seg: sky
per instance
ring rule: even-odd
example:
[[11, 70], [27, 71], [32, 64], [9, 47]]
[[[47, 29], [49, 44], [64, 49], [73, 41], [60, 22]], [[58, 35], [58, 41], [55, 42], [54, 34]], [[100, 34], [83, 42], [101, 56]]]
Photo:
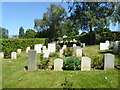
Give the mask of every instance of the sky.
[[[22, 26], [26, 32], [27, 29], [33, 29], [34, 27], [34, 19], [42, 19], [43, 15], [43, 12], [44, 14], [47, 10], [47, 9], [50, 5], [51, 4], [61, 4], [66, 10], [67, 11], [68, 11], [68, 7], [67, 3], [55, 2], [2, 2], [2, 26], [0, 26], [1, 27], [5, 28], [9, 30], [9, 36], [16, 35], [20, 34], [19, 33], [19, 28]], [[110, 26], [111, 31], [112, 30], [118, 30], [118, 23], [116, 26], [112, 26], [112, 23]]]

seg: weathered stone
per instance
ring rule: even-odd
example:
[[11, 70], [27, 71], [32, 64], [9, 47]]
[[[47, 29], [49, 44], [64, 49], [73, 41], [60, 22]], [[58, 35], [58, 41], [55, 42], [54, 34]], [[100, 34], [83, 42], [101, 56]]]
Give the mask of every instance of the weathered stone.
[[82, 47], [85, 47], [85, 43], [82, 43]]
[[113, 47], [113, 53], [116, 54], [120, 54], [120, 41], [116, 41]]
[[62, 71], [63, 64], [63, 60], [61, 59], [55, 59], [54, 62], [54, 70], [57, 71]]
[[28, 47], [26, 48], [26, 52], [27, 54], [30, 49], [30, 47]]
[[20, 54], [21, 54], [21, 49], [17, 49], [17, 53]]
[[81, 70], [91, 70], [91, 59], [88, 57], [82, 57], [81, 66]]
[[100, 43], [100, 50], [108, 50], [109, 48], [109, 44], [107, 43]]
[[43, 50], [44, 55], [43, 56], [43, 57], [47, 57], [48, 58], [50, 53], [49, 50]]
[[11, 55], [11, 59], [17, 59], [17, 53], [16, 52], [12, 52]]
[[46, 46], [43, 46], [43, 50], [46, 50], [47, 49]]
[[56, 44], [54, 43], [48, 43], [48, 48], [49, 52], [55, 52], [56, 50]]
[[77, 57], [82, 56], [82, 49], [77, 49], [76, 51], [76, 55]]
[[82, 48], [79, 46], [74, 46], [73, 48], [76, 53], [76, 50]]
[[77, 46], [75, 45], [77, 44], [73, 44], [73, 47]]
[[63, 54], [64, 50], [62, 49], [60, 49], [60, 57], [63, 57]]
[[104, 70], [113, 70], [114, 68], [114, 55], [109, 53], [107, 53], [106, 55], [105, 53], [104, 60]]
[[67, 48], [67, 45], [63, 45], [62, 50], [63, 48], [63, 50]]
[[36, 55], [36, 50], [29, 50], [28, 55], [28, 70], [36, 70], [37, 66], [36, 61], [37, 56]]
[[4, 53], [2, 51], [0, 54], [0, 59], [3, 59], [4, 57]]
[[42, 44], [36, 44], [34, 48], [35, 51], [36, 49], [36, 53], [41, 53]]

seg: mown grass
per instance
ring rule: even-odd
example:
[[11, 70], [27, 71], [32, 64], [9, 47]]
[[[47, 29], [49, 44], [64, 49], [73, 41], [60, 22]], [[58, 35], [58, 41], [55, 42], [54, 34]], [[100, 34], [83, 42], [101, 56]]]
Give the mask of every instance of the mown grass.
[[[51, 70], [51, 71], [44, 70], [28, 71], [24, 70], [24, 66], [28, 65], [27, 64], [28, 56], [26, 53], [23, 53], [17, 56], [19, 57], [15, 60], [7, 59], [3, 59], [2, 64], [3, 64], [2, 67], [3, 68], [2, 73], [2, 87], [5, 88], [58, 88], [69, 87], [67, 84], [66, 86], [61, 86], [65, 81], [65, 77], [66, 77], [69, 84], [70, 82], [72, 86], [70, 86], [72, 88], [117, 88], [119, 87], [118, 80], [118, 70], [109, 70], [111, 71], [104, 70], [80, 71], [55, 71]], [[100, 47], [96, 45], [94, 46], [90, 46], [83, 48], [83, 52], [88, 56], [95, 55], [103, 55], [103, 53], [99, 53], [99, 49], [97, 48]], [[119, 56], [115, 56], [115, 63], [118, 64], [118, 59], [120, 60]], [[53, 58], [51, 62], [54, 62], [52, 61], [56, 58]], [[104, 50], [103, 52], [105, 52]], [[38, 55], [39, 57], [39, 54]], [[38, 59], [39, 61], [39, 58]]]

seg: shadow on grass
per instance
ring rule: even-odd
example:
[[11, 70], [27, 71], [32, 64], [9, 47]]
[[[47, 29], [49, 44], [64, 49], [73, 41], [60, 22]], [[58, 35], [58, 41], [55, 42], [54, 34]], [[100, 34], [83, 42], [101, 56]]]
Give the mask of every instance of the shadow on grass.
[[103, 54], [109, 53], [113, 54], [113, 51], [111, 50], [107, 50], [103, 51], [99, 51], [98, 53]]

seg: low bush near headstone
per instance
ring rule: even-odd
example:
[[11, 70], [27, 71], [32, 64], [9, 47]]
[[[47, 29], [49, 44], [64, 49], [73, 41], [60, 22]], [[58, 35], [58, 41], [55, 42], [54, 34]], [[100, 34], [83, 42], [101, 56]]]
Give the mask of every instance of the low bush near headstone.
[[52, 57], [58, 57], [59, 56], [58, 53], [54, 52], [52, 52], [52, 54], [51, 52], [49, 56]]
[[63, 65], [63, 69], [66, 70], [80, 70], [81, 64], [81, 59], [74, 56], [72, 56], [66, 59], [64, 59]]
[[67, 57], [68, 56], [72, 56], [74, 52], [73, 48], [68, 48], [64, 50], [63, 55]]
[[56, 45], [56, 52], [60, 52], [58, 51], [62, 48], [61, 47], [60, 45]]

